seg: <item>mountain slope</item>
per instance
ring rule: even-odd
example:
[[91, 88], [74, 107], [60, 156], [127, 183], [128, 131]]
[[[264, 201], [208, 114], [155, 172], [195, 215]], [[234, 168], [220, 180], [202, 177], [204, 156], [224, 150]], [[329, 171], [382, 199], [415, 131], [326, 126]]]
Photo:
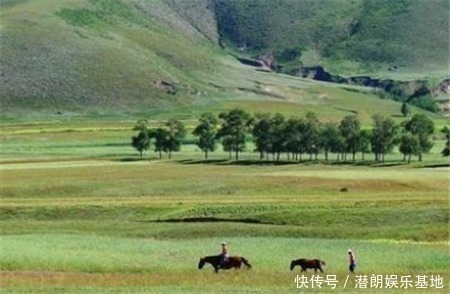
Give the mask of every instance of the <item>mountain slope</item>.
[[[160, 107], [169, 104], [183, 102], [178, 100], [197, 96], [202, 90], [202, 83], [190, 72], [201, 71], [212, 71], [216, 65], [214, 48], [210, 44], [213, 37], [204, 35], [182, 18], [167, 5], [162, 2], [96, 0], [84, 1], [10, 1], [3, 3], [1, 15], [2, 19], [2, 52], [1, 56], [2, 72], [2, 105], [19, 105], [27, 107], [48, 107], [56, 104], [78, 106], [115, 107], [143, 105]], [[180, 97], [174, 92], [182, 92], [184, 97]]]
[[238, 55], [253, 56], [272, 52], [281, 71], [293, 74], [300, 68], [306, 66], [324, 65], [327, 70], [340, 75], [361, 74], [404, 77], [404, 73], [426, 78], [447, 76], [448, 62], [448, 3], [443, 0], [418, 1], [342, 0], [153, 0], [1, 0], [1, 13], [0, 95], [3, 117], [42, 111], [57, 112], [61, 110], [98, 113], [126, 113], [195, 106], [212, 106], [224, 99], [291, 101], [295, 95], [316, 97], [322, 95], [311, 89], [314, 84], [298, 80], [300, 91], [282, 76], [276, 78], [248, 70], [227, 54], [230, 50]]
[[299, 0], [214, 0], [222, 41], [250, 54], [273, 53], [282, 66], [282, 71], [293, 73], [300, 67], [322, 65], [335, 74], [346, 76], [361, 74], [380, 75], [388, 75], [418, 73], [423, 76], [427, 75], [448, 76], [449, 58], [449, 2], [445, 0], [403, 0], [399, 1], [379, 0]]

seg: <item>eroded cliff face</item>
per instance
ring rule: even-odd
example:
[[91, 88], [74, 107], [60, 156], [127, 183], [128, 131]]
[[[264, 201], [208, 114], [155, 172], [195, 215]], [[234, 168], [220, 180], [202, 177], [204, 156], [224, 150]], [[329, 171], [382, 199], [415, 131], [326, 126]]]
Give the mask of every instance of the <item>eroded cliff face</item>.
[[[445, 79], [436, 84], [426, 80], [420, 80], [404, 81], [389, 79], [375, 78], [367, 75], [346, 77], [330, 73], [323, 66], [315, 66], [313, 67], [301, 67], [291, 74], [299, 77], [328, 82], [364, 86], [371, 87], [380, 91], [391, 98], [398, 100], [410, 102], [414, 100], [426, 99], [434, 99], [438, 109], [446, 114], [450, 114], [450, 78]], [[281, 71], [276, 59], [273, 54], [268, 53], [257, 56], [255, 59], [239, 59], [242, 63], [252, 66], [269, 69], [277, 72]]]
[[320, 66], [316, 67], [308, 67], [299, 69], [295, 75], [300, 77], [323, 81], [371, 87], [383, 91], [393, 99], [411, 102], [410, 101], [431, 98], [435, 99], [438, 109], [446, 114], [450, 114], [450, 79], [445, 79], [438, 83], [433, 85], [429, 81], [425, 80], [402, 81], [390, 79], [381, 79], [368, 76], [362, 76], [342, 77], [338, 75], [334, 75], [328, 72], [323, 67]]

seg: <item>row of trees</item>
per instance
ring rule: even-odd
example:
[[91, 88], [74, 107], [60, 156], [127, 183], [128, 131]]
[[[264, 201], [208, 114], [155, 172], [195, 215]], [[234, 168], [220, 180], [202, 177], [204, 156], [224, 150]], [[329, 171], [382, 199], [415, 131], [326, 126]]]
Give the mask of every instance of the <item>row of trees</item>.
[[[253, 116], [241, 109], [235, 109], [222, 114], [217, 117], [210, 113], [202, 114], [197, 125], [192, 133], [197, 138], [196, 143], [207, 159], [209, 153], [216, 150], [217, 142], [221, 142], [224, 151], [229, 152], [229, 157], [238, 160], [240, 152], [244, 151], [247, 143], [251, 137], [261, 160], [280, 160], [282, 154], [286, 155], [287, 160], [301, 160], [305, 154], [311, 159], [317, 159], [319, 154], [323, 153], [327, 161], [331, 152], [337, 154], [337, 160], [347, 160], [349, 155], [354, 162], [357, 153], [361, 153], [362, 161], [365, 153], [373, 152], [376, 162], [384, 162], [385, 154], [390, 153], [397, 145], [405, 160], [411, 161], [411, 156], [418, 156], [420, 162], [424, 153], [428, 153], [433, 145], [430, 138], [434, 131], [434, 123], [426, 115], [418, 114], [398, 125], [391, 119], [376, 114], [373, 118], [373, 129], [361, 129], [361, 124], [357, 116], [351, 115], [344, 117], [340, 123], [321, 122], [314, 113], [308, 113], [305, 117], [288, 119], [280, 114], [273, 115], [266, 113]], [[138, 135], [132, 138], [132, 145], [141, 153], [150, 148], [150, 142], [154, 140], [154, 148], [161, 158], [163, 152], [167, 152], [170, 159], [173, 151], [179, 151], [186, 134], [185, 128], [181, 122], [175, 119], [170, 119], [163, 127], [149, 129], [144, 122], [139, 122], [135, 128], [139, 131]], [[443, 150], [443, 155], [448, 157], [448, 151]]]
[[147, 127], [146, 121], [139, 121], [135, 127], [139, 132], [137, 136], [133, 136], [131, 144], [140, 154], [141, 159], [144, 151], [149, 149], [153, 138], [154, 143], [154, 150], [159, 154], [159, 158], [162, 159], [162, 152], [168, 153], [169, 160], [171, 158], [172, 152], [180, 150], [182, 142], [186, 135], [186, 131], [183, 123], [176, 119], [170, 119], [161, 127], [151, 129]]

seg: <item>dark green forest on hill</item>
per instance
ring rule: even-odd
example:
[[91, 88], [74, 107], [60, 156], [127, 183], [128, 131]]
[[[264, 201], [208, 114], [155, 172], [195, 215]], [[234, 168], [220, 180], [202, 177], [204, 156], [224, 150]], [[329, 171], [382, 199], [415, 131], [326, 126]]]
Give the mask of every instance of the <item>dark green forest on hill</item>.
[[336, 0], [332, 1], [322, 0], [281, 0], [271, 1], [251, 0], [247, 1], [235, 0], [214, 0], [221, 39], [225, 43], [230, 43], [245, 52], [261, 53], [272, 52], [287, 72], [292, 71], [299, 67], [323, 64], [334, 72], [345, 76], [367, 72], [374, 74], [378, 71], [394, 70], [404, 68], [420, 70], [447, 70], [448, 62], [448, 22], [449, 2], [442, 0], [421, 1], [417, 0], [388, 1], [382, 0]]

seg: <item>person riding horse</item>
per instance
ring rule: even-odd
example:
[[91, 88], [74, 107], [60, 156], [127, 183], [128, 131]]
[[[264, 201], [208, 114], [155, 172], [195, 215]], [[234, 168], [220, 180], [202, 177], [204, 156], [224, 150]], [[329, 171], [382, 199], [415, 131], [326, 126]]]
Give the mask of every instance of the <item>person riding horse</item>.
[[243, 263], [248, 269], [251, 269], [252, 267], [248, 260], [245, 258], [241, 256], [230, 256], [225, 264], [221, 264], [222, 259], [221, 255], [214, 255], [212, 256], [200, 257], [200, 259], [198, 265], [198, 269], [202, 269], [206, 263], [207, 263], [211, 264], [214, 269], [215, 272], [218, 273], [219, 269], [224, 270], [228, 270], [233, 268], [236, 269], [240, 269]]
[[225, 265], [228, 261], [229, 260], [228, 247], [226, 242], [224, 240], [221, 244], [221, 255], [220, 253], [221, 258], [220, 265], [221, 267]]
[[229, 256], [227, 243], [224, 240], [221, 244], [221, 252], [219, 255], [215, 255], [211, 256], [201, 257], [198, 264], [198, 268], [201, 269], [204, 267], [205, 263], [208, 263], [212, 265], [216, 273], [218, 273], [219, 269], [226, 270], [234, 268], [237, 269], [241, 268], [242, 264], [243, 264], [249, 269], [253, 268], [252, 267], [248, 260], [241, 256]]

